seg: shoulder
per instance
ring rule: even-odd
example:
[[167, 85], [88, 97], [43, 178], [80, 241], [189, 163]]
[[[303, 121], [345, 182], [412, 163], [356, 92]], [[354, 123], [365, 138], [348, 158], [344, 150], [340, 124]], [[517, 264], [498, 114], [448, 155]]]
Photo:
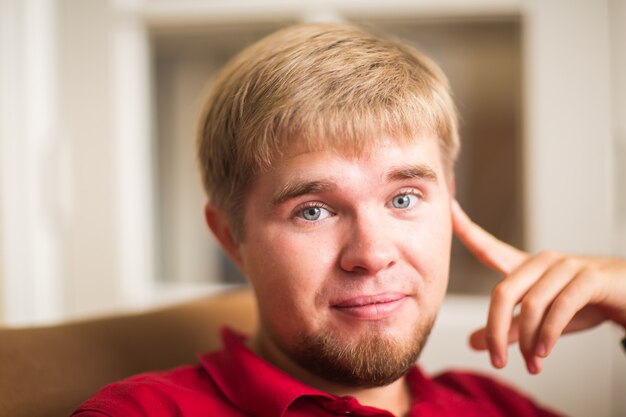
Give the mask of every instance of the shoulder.
[[546, 417], [558, 417], [559, 415], [552, 411], [539, 405], [527, 396], [507, 384], [492, 377], [474, 372], [460, 371], [449, 371], [436, 376], [433, 380], [439, 387], [477, 402], [486, 407], [492, 409], [495, 415], [527, 417], [535, 416]]
[[170, 371], [141, 374], [106, 386], [91, 398], [76, 409], [72, 417], [129, 417], [142, 416], [161, 417], [178, 416], [191, 417], [200, 415], [208, 410], [214, 410], [220, 415], [238, 415], [227, 412], [233, 408], [219, 391], [210, 377], [200, 366], [184, 366]]

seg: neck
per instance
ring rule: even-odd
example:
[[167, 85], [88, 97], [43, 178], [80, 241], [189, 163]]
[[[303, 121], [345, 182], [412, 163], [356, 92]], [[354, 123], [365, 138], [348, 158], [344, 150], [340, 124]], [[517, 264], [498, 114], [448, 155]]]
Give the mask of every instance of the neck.
[[303, 368], [290, 359], [287, 355], [266, 337], [261, 337], [258, 333], [254, 338], [248, 341], [249, 348], [262, 358], [299, 380], [321, 391], [337, 396], [351, 396], [357, 399], [360, 404], [377, 408], [391, 412], [394, 416], [403, 416], [408, 415], [411, 403], [411, 394], [405, 377], [399, 379], [388, 385], [371, 388], [350, 387], [329, 381]]

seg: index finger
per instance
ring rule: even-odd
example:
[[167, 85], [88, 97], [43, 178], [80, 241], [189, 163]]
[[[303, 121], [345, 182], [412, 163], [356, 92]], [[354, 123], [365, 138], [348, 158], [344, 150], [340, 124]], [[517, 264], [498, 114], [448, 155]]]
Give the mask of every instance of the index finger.
[[468, 215], [464, 212], [456, 200], [454, 200], [451, 207], [452, 211], [453, 228], [454, 232], [473, 255], [481, 262], [491, 268], [496, 270], [504, 275], [508, 275], [520, 265], [528, 258], [528, 254], [498, 239], [483, 229], [471, 220]]

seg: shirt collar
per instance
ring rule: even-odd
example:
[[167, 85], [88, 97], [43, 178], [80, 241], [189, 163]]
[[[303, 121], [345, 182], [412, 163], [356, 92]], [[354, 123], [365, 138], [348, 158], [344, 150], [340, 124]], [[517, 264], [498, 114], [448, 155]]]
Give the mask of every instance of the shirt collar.
[[337, 398], [307, 385], [270, 364], [251, 351], [244, 343], [245, 337], [225, 327], [222, 331], [224, 347], [221, 351], [210, 353], [201, 357], [200, 362], [227, 398], [238, 407], [254, 415], [273, 416], [282, 416], [289, 406], [298, 398], [304, 396], [311, 396], [329, 399]]
[[[312, 387], [293, 377], [261, 358], [247, 347], [245, 343], [246, 337], [227, 328], [223, 328], [221, 334], [224, 346], [222, 350], [201, 356], [200, 363], [218, 387], [233, 405], [249, 413], [262, 417], [282, 417], [290, 406], [300, 398], [307, 397], [330, 411], [341, 413], [358, 409], [360, 415], [389, 415], [376, 408], [360, 405], [356, 399], [350, 396], [338, 397]], [[413, 397], [411, 415], [420, 415], [424, 412], [441, 411], [448, 408], [450, 398], [441, 394], [432, 380], [425, 376], [418, 366], [413, 366], [406, 376]], [[466, 401], [458, 397], [455, 403]]]

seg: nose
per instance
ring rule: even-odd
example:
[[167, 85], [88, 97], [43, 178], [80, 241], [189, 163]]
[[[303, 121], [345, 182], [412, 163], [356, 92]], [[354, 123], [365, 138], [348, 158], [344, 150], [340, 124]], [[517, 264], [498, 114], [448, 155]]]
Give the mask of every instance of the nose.
[[382, 222], [375, 219], [360, 217], [354, 221], [351, 228], [345, 237], [345, 241], [340, 256], [340, 266], [344, 271], [366, 275], [373, 275], [392, 266], [397, 262], [399, 254], [398, 248], [396, 244], [398, 237], [394, 236], [394, 231], [387, 227]]

